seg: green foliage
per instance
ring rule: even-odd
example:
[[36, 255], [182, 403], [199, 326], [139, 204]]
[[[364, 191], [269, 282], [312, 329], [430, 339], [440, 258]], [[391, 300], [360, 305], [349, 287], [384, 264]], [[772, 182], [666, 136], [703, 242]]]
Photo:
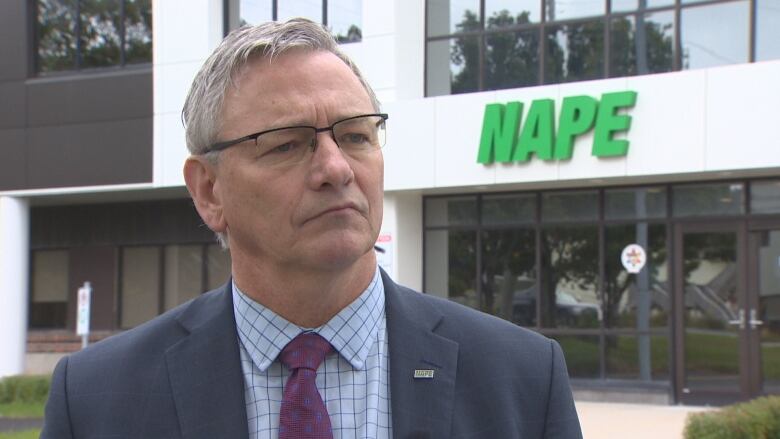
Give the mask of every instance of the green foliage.
[[0, 439], [35, 439], [39, 438], [41, 431], [33, 429], [34, 430], [16, 431], [14, 432], [0, 433]]
[[0, 404], [21, 403], [45, 403], [47, 398], [50, 386], [50, 378], [47, 376], [14, 376], [7, 377], [0, 381]]
[[717, 411], [690, 414], [687, 419], [684, 434], [684, 439], [771, 439], [780, 437], [780, 396], [758, 398], [749, 402], [729, 406]]

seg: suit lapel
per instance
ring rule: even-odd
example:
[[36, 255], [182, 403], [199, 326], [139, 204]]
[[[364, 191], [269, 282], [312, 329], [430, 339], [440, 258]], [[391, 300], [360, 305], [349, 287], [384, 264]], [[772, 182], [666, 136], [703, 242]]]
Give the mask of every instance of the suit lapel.
[[225, 437], [244, 439], [249, 437], [244, 394], [244, 385], [233, 310], [231, 288], [229, 283], [217, 293], [203, 296], [182, 313], [178, 321], [190, 334], [166, 352], [166, 360], [182, 436], [187, 439]]
[[[390, 373], [393, 436], [397, 438], [449, 437], [452, 423], [454, 392], [457, 369], [458, 344], [433, 332], [444, 317], [427, 302], [415, 295], [421, 294], [400, 288], [382, 272], [387, 304], [387, 324], [389, 341]], [[431, 370], [433, 377], [425, 377]]]

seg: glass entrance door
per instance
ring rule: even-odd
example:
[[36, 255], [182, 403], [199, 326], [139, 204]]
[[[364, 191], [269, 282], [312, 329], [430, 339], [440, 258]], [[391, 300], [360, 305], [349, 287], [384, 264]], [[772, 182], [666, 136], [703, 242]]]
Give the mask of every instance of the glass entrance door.
[[755, 291], [747, 321], [757, 345], [756, 355], [759, 359], [756, 364], [761, 368], [757, 372], [758, 378], [754, 387], [758, 394], [780, 394], [780, 226], [776, 229], [762, 230], [751, 233], [751, 255], [754, 259], [750, 263], [751, 273], [750, 291]]
[[747, 328], [745, 319], [748, 302], [744, 285], [744, 269], [743, 262], [744, 234], [734, 225], [721, 226], [709, 224], [685, 224], [678, 226], [676, 233], [677, 277], [676, 297], [677, 301], [676, 323], [677, 351], [677, 397], [680, 402], [692, 404], [713, 403], [726, 403], [746, 398], [749, 392], [749, 352]]

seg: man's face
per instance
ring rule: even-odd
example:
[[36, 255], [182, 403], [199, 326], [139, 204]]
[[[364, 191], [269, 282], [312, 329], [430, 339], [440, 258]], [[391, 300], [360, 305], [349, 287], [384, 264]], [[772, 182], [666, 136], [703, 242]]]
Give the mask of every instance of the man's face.
[[[254, 142], [247, 141], [222, 151], [215, 173], [214, 194], [220, 201], [223, 220], [234, 259], [244, 257], [244, 263], [276, 264], [278, 268], [328, 270], [348, 267], [363, 257], [374, 258], [372, 250], [381, 225], [383, 186], [383, 159], [380, 149], [351, 156], [342, 153], [327, 131], [317, 135], [317, 148], [301, 163], [289, 166], [265, 166], [258, 158]], [[274, 128], [301, 125], [324, 127], [351, 116], [374, 113], [372, 102], [358, 79], [342, 61], [331, 53], [296, 50], [277, 57], [269, 64], [268, 59], [257, 59], [249, 62], [238, 77], [237, 86], [230, 89], [225, 99], [219, 140], [227, 140]]]

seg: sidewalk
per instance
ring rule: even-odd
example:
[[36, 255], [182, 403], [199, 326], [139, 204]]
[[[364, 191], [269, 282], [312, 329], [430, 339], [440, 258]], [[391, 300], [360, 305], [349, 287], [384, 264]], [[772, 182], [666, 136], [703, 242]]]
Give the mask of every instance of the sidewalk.
[[682, 439], [685, 420], [688, 413], [711, 410], [705, 407], [671, 406], [642, 404], [581, 402], [575, 402], [583, 433], [584, 439]]
[[4, 432], [19, 431], [33, 429], [40, 429], [43, 425], [43, 419], [37, 418], [6, 418], [0, 417], [0, 432]]

